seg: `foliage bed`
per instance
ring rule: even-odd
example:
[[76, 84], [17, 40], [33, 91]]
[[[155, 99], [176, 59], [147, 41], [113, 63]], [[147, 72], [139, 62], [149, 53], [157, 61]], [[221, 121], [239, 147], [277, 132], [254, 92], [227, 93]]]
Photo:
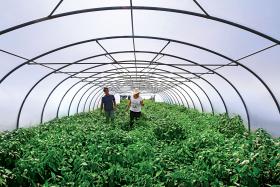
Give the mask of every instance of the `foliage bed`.
[[121, 103], [117, 108], [115, 124], [104, 124], [104, 117], [97, 111], [77, 115], [54, 120], [37, 127], [22, 129], [7, 133], [0, 133], [0, 186], [232, 186], [268, 186], [280, 184], [280, 138], [274, 139], [262, 129], [258, 129], [255, 133], [248, 133], [239, 117], [230, 118], [225, 115], [213, 115], [192, 110], [180, 106], [149, 102], [147, 101], [143, 111], [144, 114], [132, 129], [128, 129], [128, 114], [124, 112], [125, 103]]

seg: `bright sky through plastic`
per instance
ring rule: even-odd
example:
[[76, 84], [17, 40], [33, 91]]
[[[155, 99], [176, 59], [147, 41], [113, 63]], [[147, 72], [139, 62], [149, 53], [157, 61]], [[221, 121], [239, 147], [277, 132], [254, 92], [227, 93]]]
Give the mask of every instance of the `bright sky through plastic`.
[[[215, 51], [231, 59], [236, 60], [271, 46], [275, 45], [275, 43], [257, 35], [233, 26], [223, 23], [190, 15], [163, 11], [145, 10], [133, 10], [134, 36], [149, 36], [162, 38], [167, 40], [160, 40], [140, 38], [135, 38], [135, 51], [143, 51], [136, 54], [136, 59], [149, 62], [166, 45], [162, 53], [167, 54], [158, 57], [160, 63], [175, 64], [183, 64], [187, 62], [167, 55], [173, 55], [188, 59], [200, 64], [225, 64], [231, 61], [200, 49], [174, 42], [167, 45], [169, 39], [190, 43]], [[27, 59], [31, 59], [48, 51], [73, 43], [98, 38], [114, 36], [132, 36], [130, 9], [117, 9], [71, 15], [37, 23], [0, 35], [0, 49], [18, 55]], [[276, 0], [230, 0], [226, 1], [216, 0], [197, 0], [209, 15], [240, 24], [274, 38], [280, 41], [280, 1]], [[262, 83], [250, 72], [239, 66], [230, 66], [221, 68], [217, 71], [234, 85], [243, 97], [248, 109], [252, 128], [264, 128], [275, 136], [280, 136], [280, 114], [270, 94]], [[0, 130], [10, 130], [15, 128], [20, 106], [27, 93], [37, 81], [52, 70], [37, 65], [25, 65], [5, 79], [0, 85]], [[48, 16], [60, 0], [32, 0], [26, 1], [10, 0], [0, 2], [0, 31], [23, 23]], [[279, 70], [280, 46], [275, 46], [262, 52], [239, 61], [258, 75], [267, 85], [275, 96], [276, 100], [280, 102]], [[20, 127], [30, 126], [39, 123], [44, 103], [52, 89], [65, 78], [67, 74], [52, 74], [37, 85], [27, 98], [20, 117]], [[91, 87], [84, 82], [69, 90], [62, 102], [59, 112], [59, 116], [76, 113], [86, 109], [98, 107], [98, 91], [92, 91], [93, 97], [91, 105], [89, 101], [91, 91], [98, 86]], [[71, 63], [85, 57], [107, 53], [94, 41], [70, 47], [36, 59], [38, 63]], [[116, 53], [106, 57], [105, 55], [83, 61], [83, 63], [111, 63], [113, 58], [118, 61], [134, 61], [133, 44], [131, 37], [115, 39], [99, 40], [100, 44], [109, 52], [131, 51], [127, 53]], [[214, 85], [223, 97], [230, 114], [240, 114], [246, 123], [247, 119], [244, 106], [237, 92], [223, 78], [213, 74], [209, 74], [201, 76]], [[130, 6], [130, 0], [64, 0], [53, 15], [83, 9], [119, 6], [123, 7]], [[132, 0], [133, 6], [159, 7], [183, 10], [203, 14], [202, 10], [191, 0]], [[190, 96], [195, 104], [190, 106], [202, 110], [200, 102], [202, 102], [205, 110], [211, 112], [210, 103], [203, 91], [191, 81], [180, 85], [179, 90], [185, 89], [190, 95], [180, 93], [174, 89], [172, 93], [187, 96], [183, 104], [192, 103]], [[43, 121], [48, 121], [56, 116], [58, 104], [66, 91], [79, 80], [76, 79], [68, 79], [59, 86], [49, 98], [43, 117]], [[225, 108], [219, 95], [205, 80], [193, 79], [195, 83], [199, 84], [208, 95], [212, 102], [215, 112], [225, 112]], [[26, 60], [0, 52], [0, 78], [4, 77], [12, 69]], [[79, 71], [91, 67], [91, 64], [73, 65], [62, 70], [66, 72]], [[189, 71], [204, 73], [209, 70], [198, 66], [179, 66]], [[103, 72], [117, 67], [111, 65], [104, 65], [87, 71]], [[182, 73], [181, 69], [168, 66], [157, 66], [163, 70]], [[101, 74], [99, 79], [89, 79], [95, 81], [104, 81], [108, 74]], [[121, 65], [131, 71], [135, 71], [135, 65]], [[50, 65], [55, 69], [62, 67], [62, 64]], [[145, 66], [139, 65], [137, 71], [145, 70]], [[187, 86], [191, 87], [199, 96], [200, 100], [196, 96]], [[186, 77], [193, 77], [192, 75], [181, 74]], [[75, 96], [75, 92], [82, 88], [80, 92]], [[175, 75], [165, 74], [169, 78]], [[74, 96], [71, 107], [68, 106]], [[77, 103], [85, 103], [85, 107]], [[162, 79], [154, 78], [155, 82]]]

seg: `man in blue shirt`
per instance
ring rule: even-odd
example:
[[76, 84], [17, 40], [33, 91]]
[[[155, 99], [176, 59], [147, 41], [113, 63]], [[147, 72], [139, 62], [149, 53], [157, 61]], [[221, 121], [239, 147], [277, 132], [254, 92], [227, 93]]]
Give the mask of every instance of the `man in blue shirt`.
[[103, 107], [104, 108], [106, 119], [106, 123], [109, 123], [110, 118], [112, 123], [113, 121], [114, 123], [114, 111], [116, 108], [116, 104], [114, 95], [110, 95], [109, 93], [109, 89], [106, 87], [105, 86], [103, 90], [105, 94], [106, 95], [102, 97], [101, 108], [101, 112], [103, 111]]

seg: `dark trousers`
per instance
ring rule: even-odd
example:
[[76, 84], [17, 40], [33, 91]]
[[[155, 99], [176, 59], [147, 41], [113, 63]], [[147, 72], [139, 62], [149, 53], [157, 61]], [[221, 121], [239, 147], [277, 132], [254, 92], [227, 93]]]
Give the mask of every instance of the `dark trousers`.
[[138, 120], [140, 118], [141, 114], [141, 112], [136, 112], [130, 111], [130, 126], [132, 126], [134, 122], [134, 120]]
[[113, 124], [114, 120], [114, 110], [110, 110], [112, 111], [105, 111], [106, 123], [110, 123], [109, 122], [110, 119]]

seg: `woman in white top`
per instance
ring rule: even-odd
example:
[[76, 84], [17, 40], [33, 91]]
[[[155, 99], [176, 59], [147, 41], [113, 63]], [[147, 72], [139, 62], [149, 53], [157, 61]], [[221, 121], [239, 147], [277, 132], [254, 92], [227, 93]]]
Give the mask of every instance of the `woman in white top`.
[[133, 95], [130, 99], [129, 104], [128, 102], [128, 106], [127, 110], [129, 107], [130, 111], [130, 128], [133, 124], [135, 119], [138, 120], [140, 118], [141, 114], [141, 107], [144, 106], [143, 99], [139, 96], [140, 92], [139, 89], [135, 88], [133, 91]]

